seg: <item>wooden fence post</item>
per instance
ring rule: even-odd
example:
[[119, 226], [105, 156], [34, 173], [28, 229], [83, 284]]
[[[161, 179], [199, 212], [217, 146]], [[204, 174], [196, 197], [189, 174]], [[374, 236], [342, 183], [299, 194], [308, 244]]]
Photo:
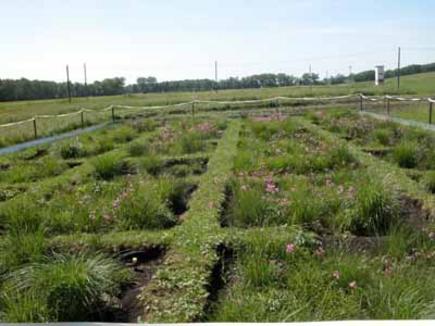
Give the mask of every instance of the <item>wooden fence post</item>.
[[360, 95], [360, 111], [363, 111], [363, 97], [364, 96]]
[[34, 137], [36, 140], [38, 136], [37, 130], [36, 117], [36, 116], [33, 118]]
[[429, 109], [429, 124], [432, 124], [432, 116], [433, 106], [433, 102], [430, 102]]
[[112, 113], [112, 121], [114, 124], [115, 120], [115, 108], [113, 105], [111, 109]]
[[82, 109], [81, 114], [81, 125], [83, 129], [84, 127], [84, 112]]
[[192, 101], [192, 105], [191, 110], [192, 117], [196, 116], [195, 115], [195, 101]]

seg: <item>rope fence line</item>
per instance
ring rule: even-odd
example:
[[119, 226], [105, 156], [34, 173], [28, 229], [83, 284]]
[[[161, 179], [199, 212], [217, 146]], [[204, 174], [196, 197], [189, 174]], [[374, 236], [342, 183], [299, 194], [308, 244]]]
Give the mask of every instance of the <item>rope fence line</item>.
[[360, 102], [360, 111], [364, 111], [364, 102], [383, 102], [389, 116], [390, 112], [390, 101], [407, 102], [425, 102], [429, 103], [429, 124], [432, 124], [432, 117], [433, 103], [435, 103], [435, 99], [431, 98], [420, 98], [416, 97], [410, 98], [386, 95], [382, 96], [368, 96], [362, 94], [351, 94], [339, 96], [323, 97], [289, 97], [281, 96], [263, 99], [247, 100], [220, 101], [212, 100], [194, 100], [187, 102], [163, 105], [145, 106], [133, 106], [129, 105], [113, 104], [101, 109], [87, 109], [82, 107], [77, 111], [69, 113], [56, 114], [52, 115], [36, 115], [31, 118], [19, 121], [4, 124], [0, 124], [0, 129], [10, 127], [21, 125], [27, 123], [32, 123], [34, 138], [38, 137], [37, 119], [44, 119], [62, 118], [66, 117], [80, 115], [82, 128], [85, 128], [85, 113], [92, 113], [99, 114], [111, 112], [111, 117], [114, 122], [116, 120], [115, 109], [123, 109], [122, 113], [130, 113], [129, 110], [147, 110], [145, 111], [185, 108], [187, 113], [190, 110], [193, 116], [197, 110], [202, 110], [197, 106], [204, 105], [223, 105], [221, 106], [235, 105], [252, 104], [250, 105], [269, 103], [279, 108], [286, 101], [296, 101], [317, 102], [351, 99]]

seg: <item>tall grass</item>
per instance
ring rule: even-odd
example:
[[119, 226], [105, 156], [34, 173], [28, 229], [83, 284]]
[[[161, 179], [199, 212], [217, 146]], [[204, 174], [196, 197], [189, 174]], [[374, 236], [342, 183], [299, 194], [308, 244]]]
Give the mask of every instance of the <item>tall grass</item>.
[[418, 162], [417, 151], [418, 145], [414, 143], [406, 142], [402, 142], [394, 148], [393, 153], [393, 158], [396, 163], [401, 167], [406, 168], [415, 168]]
[[354, 208], [348, 212], [349, 216], [349, 227], [352, 232], [361, 235], [384, 235], [393, 226], [399, 223], [400, 214], [398, 198], [395, 192], [385, 188], [383, 182], [373, 180], [369, 180], [361, 184], [357, 189], [356, 200]]
[[57, 255], [47, 262], [29, 264], [6, 275], [1, 298], [2, 306], [5, 307], [3, 314], [3, 320], [14, 322], [19, 321], [22, 317], [26, 318], [26, 322], [49, 321], [84, 321], [89, 319], [94, 313], [102, 310], [111, 297], [119, 293], [121, 284], [129, 280], [130, 274], [116, 262], [101, 255], [88, 256], [84, 255]]

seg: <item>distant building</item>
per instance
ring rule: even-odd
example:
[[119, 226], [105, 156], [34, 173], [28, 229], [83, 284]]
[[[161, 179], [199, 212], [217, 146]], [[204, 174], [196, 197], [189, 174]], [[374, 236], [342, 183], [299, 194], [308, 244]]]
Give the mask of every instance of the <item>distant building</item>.
[[378, 65], [376, 66], [375, 67], [375, 85], [382, 85], [384, 82], [385, 77], [385, 73], [384, 66], [382, 65]]

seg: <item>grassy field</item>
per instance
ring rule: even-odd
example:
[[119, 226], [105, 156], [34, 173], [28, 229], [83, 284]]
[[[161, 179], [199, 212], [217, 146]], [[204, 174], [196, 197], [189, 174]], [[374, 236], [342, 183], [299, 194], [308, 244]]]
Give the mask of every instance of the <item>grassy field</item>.
[[269, 110], [265, 114], [227, 118], [220, 114], [193, 116], [126, 119], [111, 127], [47, 146], [0, 157], [0, 322], [89, 321], [140, 321], [163, 322], [218, 321], [287, 321], [365, 319], [418, 319], [434, 317], [435, 283], [433, 276], [435, 265], [435, 137], [432, 133], [360, 116], [353, 110], [313, 110], [300, 117], [287, 117]]
[[86, 98], [74, 98], [71, 104], [65, 99], [57, 100], [22, 101], [0, 103], [0, 124], [29, 118], [37, 114], [52, 114], [65, 113], [78, 110], [82, 107], [93, 109], [102, 108], [112, 104], [134, 105], [138, 106], [149, 105], [162, 105], [190, 101], [194, 99], [209, 100], [236, 100], [259, 99], [280, 96], [296, 97], [307, 96], [322, 96], [343, 95], [363, 92], [369, 94], [409, 94], [425, 96], [435, 96], [435, 73], [429, 73], [402, 77], [400, 93], [396, 89], [395, 79], [388, 79], [383, 87], [376, 87], [370, 82], [357, 83], [333, 86], [313, 86], [289, 87], [254, 89], [231, 90], [200, 92], [180, 92], [164, 93], [140, 94]]
[[[263, 99], [279, 96], [294, 97], [312, 97], [357, 94], [361, 92], [369, 95], [394, 94], [398, 93], [407, 95], [430, 96], [434, 94], [433, 86], [435, 78], [435, 72], [403, 77], [401, 91], [397, 91], [394, 79], [388, 79], [383, 87], [376, 87], [371, 83], [366, 82], [331, 86], [313, 86], [289, 87], [254, 89], [228, 90], [216, 92], [189, 92], [150, 94], [134, 94], [118, 96], [111, 96], [88, 98], [74, 98], [71, 104], [66, 99], [56, 100], [22, 101], [0, 103], [0, 124], [29, 119], [36, 115], [45, 115], [62, 114], [76, 112], [84, 108], [98, 111], [94, 113], [84, 113], [83, 117], [79, 114], [71, 116], [52, 119], [48, 118], [39, 118], [36, 123], [38, 136], [45, 136], [80, 127], [83, 119], [85, 125], [111, 120], [111, 111], [97, 112], [111, 105], [124, 105], [139, 106], [164, 105], [190, 101], [194, 99], [203, 100], [222, 100], [220, 101]], [[25, 141], [34, 138], [34, 123], [30, 121], [18, 126], [12, 126], [0, 129], [0, 147]], [[400, 106], [395, 102], [392, 106], [392, 114], [403, 117], [426, 122], [428, 118], [428, 109], [426, 104], [407, 106]], [[296, 106], [303, 103], [290, 103], [285, 105]], [[349, 103], [349, 106], [357, 106], [357, 103]], [[126, 109], [120, 109], [116, 112], [120, 113]], [[376, 110], [382, 110], [379, 106]], [[190, 107], [184, 108], [190, 110]]]

